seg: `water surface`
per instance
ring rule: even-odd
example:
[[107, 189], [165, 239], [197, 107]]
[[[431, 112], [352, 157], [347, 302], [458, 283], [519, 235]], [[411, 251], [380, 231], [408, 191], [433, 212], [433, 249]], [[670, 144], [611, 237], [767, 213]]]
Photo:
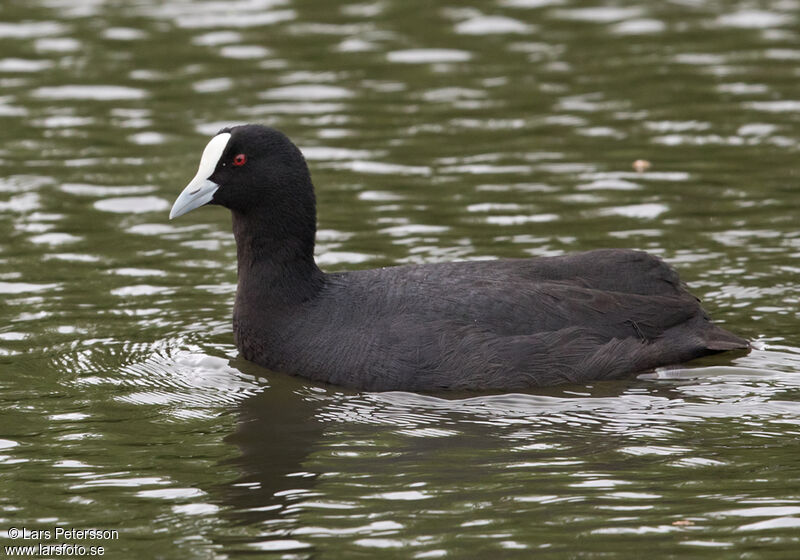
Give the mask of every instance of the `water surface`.
[[[789, 557], [800, 539], [798, 272], [797, 126], [800, 121], [798, 2], [661, 2], [636, 6], [573, 0], [505, 0], [446, 4], [392, 0], [358, 3], [275, 0], [136, 2], [33, 0], [0, 6], [0, 310], [0, 492], [2, 545], [12, 544], [9, 528], [90, 527], [120, 530], [120, 539], [102, 542], [111, 558], [224, 558], [240, 555], [294, 558], [637, 557], [647, 548], [666, 558]], [[359, 393], [318, 386], [259, 368], [237, 357], [229, 323], [235, 288], [235, 248], [226, 211], [204, 208], [170, 223], [168, 207], [192, 175], [207, 137], [227, 124], [258, 122], [283, 129], [302, 147], [311, 167], [319, 202], [318, 260], [326, 271], [450, 260], [552, 255], [607, 246], [647, 249], [673, 264], [717, 320], [759, 346], [749, 356], [725, 355], [629, 380], [493, 396]], [[640, 158], [652, 164], [644, 173], [631, 167]]]

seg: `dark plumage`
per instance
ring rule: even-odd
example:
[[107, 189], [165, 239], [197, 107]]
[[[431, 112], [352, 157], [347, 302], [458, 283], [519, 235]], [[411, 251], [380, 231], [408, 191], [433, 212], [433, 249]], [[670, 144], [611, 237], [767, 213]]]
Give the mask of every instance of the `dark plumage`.
[[615, 378], [725, 350], [749, 348], [748, 342], [712, 324], [696, 298], [685, 289], [674, 270], [655, 256], [633, 250], [601, 250], [548, 258], [414, 265], [351, 272], [323, 273], [313, 258], [316, 223], [315, 198], [310, 176], [302, 154], [284, 134], [256, 124], [222, 130], [206, 147], [198, 174], [175, 202], [171, 218], [208, 202], [231, 209], [238, 256], [238, 286], [233, 323], [235, 341], [243, 357], [265, 367], [339, 385], [366, 390], [515, 390], [530, 387]]

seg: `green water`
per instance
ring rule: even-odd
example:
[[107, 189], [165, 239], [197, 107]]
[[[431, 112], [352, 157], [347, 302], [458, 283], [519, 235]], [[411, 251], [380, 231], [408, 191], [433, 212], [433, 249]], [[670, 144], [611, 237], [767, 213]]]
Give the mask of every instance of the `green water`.
[[[351, 4], [316, 0], [156, 1], [11, 0], [0, 4], [0, 491], [0, 546], [57, 542], [104, 547], [107, 558], [227, 558], [235, 556], [301, 558], [641, 558], [792, 558], [800, 544], [800, 368], [797, 162], [800, 115], [800, 2], [690, 1], [627, 3], [545, 0], [452, 3], [388, 0]], [[549, 255], [602, 247], [636, 247], [656, 253], [676, 266], [716, 319], [759, 345], [750, 355], [720, 356], [677, 370], [616, 382], [519, 394], [464, 398], [347, 392], [266, 371], [237, 358], [229, 324], [235, 288], [235, 251], [227, 212], [211, 207], [168, 222], [168, 207], [193, 174], [207, 138], [223, 125], [257, 121], [287, 131], [308, 157], [319, 200], [318, 258], [327, 271], [459, 259]], [[55, 527], [116, 529], [118, 539], [11, 539], [11, 529], [51, 530]], [[632, 170], [637, 158], [652, 162], [645, 174]]]

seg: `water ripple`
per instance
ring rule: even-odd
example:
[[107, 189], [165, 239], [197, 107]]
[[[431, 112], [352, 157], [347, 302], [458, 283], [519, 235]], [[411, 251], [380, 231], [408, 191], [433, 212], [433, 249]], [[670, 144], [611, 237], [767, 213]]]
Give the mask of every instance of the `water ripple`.
[[116, 85], [63, 85], [59, 86], [42, 87], [34, 89], [31, 93], [32, 96], [52, 100], [90, 100], [97, 101], [130, 100], [141, 99], [148, 96], [148, 92], [142, 89]]

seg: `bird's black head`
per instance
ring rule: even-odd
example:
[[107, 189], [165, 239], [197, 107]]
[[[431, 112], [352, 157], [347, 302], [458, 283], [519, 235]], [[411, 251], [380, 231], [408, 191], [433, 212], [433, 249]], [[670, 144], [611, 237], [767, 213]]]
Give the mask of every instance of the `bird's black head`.
[[203, 152], [197, 174], [175, 201], [169, 217], [174, 218], [206, 204], [218, 204], [244, 216], [260, 213], [268, 213], [275, 217], [281, 216], [285, 219], [316, 220], [313, 188], [305, 160], [299, 149], [281, 132], [261, 125], [250, 124], [222, 129], [211, 139]]

